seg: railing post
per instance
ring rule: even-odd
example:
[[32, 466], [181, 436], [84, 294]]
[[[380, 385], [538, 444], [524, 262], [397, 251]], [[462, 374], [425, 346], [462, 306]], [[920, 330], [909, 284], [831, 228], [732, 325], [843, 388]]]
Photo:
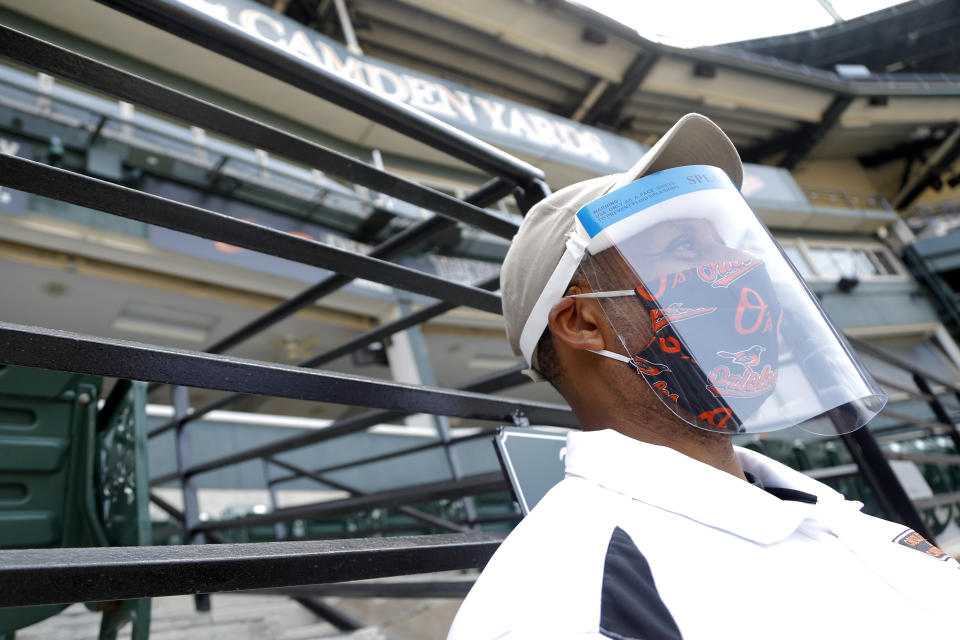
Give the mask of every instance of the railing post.
[[[277, 491], [275, 487], [273, 466], [268, 459], [263, 458], [264, 475], [268, 492], [270, 507], [271, 511], [276, 511], [278, 507]], [[287, 536], [286, 525], [282, 522], [278, 522], [274, 524], [275, 536], [277, 540], [284, 540]]]
[[537, 179], [533, 179], [524, 186], [515, 188], [514, 192], [514, 196], [518, 206], [524, 215], [533, 206], [548, 196], [551, 192], [550, 188], [543, 180]]
[[349, 13], [344, 0], [334, 0], [334, 4], [348, 50], [355, 55], [363, 55], [356, 36]]
[[[388, 353], [388, 357], [408, 358], [412, 367], [406, 368], [406, 375], [413, 376], [417, 380], [404, 380], [432, 386], [438, 384], [430, 360], [425, 340], [419, 326], [414, 326], [394, 335], [394, 344]], [[440, 415], [429, 416], [438, 437], [443, 443], [443, 449], [451, 476], [456, 481], [460, 481], [463, 477], [461, 466], [457, 453], [450, 447], [451, 431], [448, 417]], [[405, 291], [395, 290], [397, 303], [396, 317], [405, 317], [413, 312], [409, 296]], [[473, 497], [465, 496], [462, 501], [468, 523], [473, 526], [477, 515]], [[397, 363], [391, 362], [391, 369]]]
[[[199, 505], [195, 483], [192, 477], [182, 472], [194, 463], [190, 438], [186, 430], [190, 424], [181, 421], [189, 412], [189, 391], [187, 387], [181, 386], [172, 386], [171, 391], [174, 419], [178, 421], [175, 434], [177, 470], [180, 474], [181, 484], [184, 501], [184, 539], [186, 544], [204, 544], [206, 541], [204, 533], [195, 533], [195, 526], [200, 523], [199, 510]], [[195, 601], [196, 611], [205, 612], [210, 610], [210, 594], [195, 594]]]

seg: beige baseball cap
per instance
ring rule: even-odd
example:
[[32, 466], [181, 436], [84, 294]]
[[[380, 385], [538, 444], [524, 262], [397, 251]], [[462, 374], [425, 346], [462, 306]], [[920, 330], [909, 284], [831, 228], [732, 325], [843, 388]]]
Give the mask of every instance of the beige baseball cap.
[[549, 196], [530, 209], [512, 241], [501, 270], [501, 293], [508, 340], [515, 354], [523, 356], [532, 369], [527, 372], [536, 380], [544, 379], [537, 374], [536, 345], [547, 326], [547, 314], [566, 289], [578, 263], [570, 261], [566, 248], [570, 234], [575, 230], [575, 215], [586, 204], [641, 177], [675, 167], [698, 164], [712, 165], [724, 170], [738, 188], [742, 185], [743, 171], [739, 154], [731, 141], [715, 123], [700, 114], [692, 113], [681, 118], [629, 171], [584, 181], [567, 187]]

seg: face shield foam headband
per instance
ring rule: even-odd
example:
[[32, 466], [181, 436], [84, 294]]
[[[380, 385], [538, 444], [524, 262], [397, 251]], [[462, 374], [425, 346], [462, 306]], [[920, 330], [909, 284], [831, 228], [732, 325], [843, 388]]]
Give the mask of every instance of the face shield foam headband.
[[847, 433], [863, 425], [883, 408], [887, 398], [825, 314], [820, 305], [726, 174], [715, 167], [698, 165], [675, 168], [649, 175], [589, 203], [577, 213], [575, 226], [567, 236], [565, 252], [530, 315], [520, 337], [520, 348], [529, 363], [547, 322], [550, 309], [562, 297], [579, 266], [593, 291], [573, 297], [596, 297], [620, 343], [597, 353], [626, 363], [624, 384], [645, 384], [672, 413], [694, 427], [729, 434], [773, 431], [796, 425], [818, 434]]

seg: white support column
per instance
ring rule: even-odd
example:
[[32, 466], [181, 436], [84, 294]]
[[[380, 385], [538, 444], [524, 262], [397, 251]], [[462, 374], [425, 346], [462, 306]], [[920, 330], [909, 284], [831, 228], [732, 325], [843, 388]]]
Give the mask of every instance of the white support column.
[[[418, 357], [411, 339], [410, 330], [396, 333], [391, 336], [389, 344], [385, 347], [392, 377], [396, 382], [433, 385], [436, 381], [424, 379], [425, 368], [418, 362]], [[435, 426], [432, 416], [425, 414], [417, 414], [406, 417], [405, 423], [410, 426], [423, 427], [433, 430]], [[407, 305], [398, 303], [384, 321], [389, 322], [404, 315], [402, 308]], [[425, 377], [432, 378], [432, 366]]]
[[52, 101], [50, 97], [53, 91], [55, 80], [53, 76], [42, 72], [37, 73], [37, 108], [42, 113], [49, 114], [52, 109]]
[[344, 36], [345, 42], [349, 51], [355, 55], [364, 55], [360, 47], [354, 30], [349, 15], [346, 5], [345, 0], [334, 0], [334, 3]]
[[131, 103], [124, 101], [118, 101], [118, 115], [123, 124], [121, 125], [120, 130], [121, 134], [128, 139], [132, 139], [134, 134], [133, 122], [135, 111], [135, 106]]
[[193, 145], [193, 155], [195, 159], [205, 164], [207, 162], [206, 143], [206, 133], [204, 129], [196, 126], [191, 126], [190, 128]]
[[[437, 382], [423, 335], [418, 325], [407, 330], [392, 335], [392, 343], [387, 349], [388, 359], [395, 381], [435, 386]], [[447, 417], [417, 414], [406, 418], [406, 424], [413, 426], [425, 426], [434, 430], [440, 440], [447, 444], [451, 438], [451, 429]], [[390, 319], [408, 315], [412, 310], [408, 293], [396, 289], [397, 304]], [[458, 457], [455, 451], [448, 446], [443, 447], [452, 478], [459, 481], [463, 475]], [[464, 497], [463, 501], [465, 513], [470, 524], [476, 520], [476, 510], [472, 497]]]

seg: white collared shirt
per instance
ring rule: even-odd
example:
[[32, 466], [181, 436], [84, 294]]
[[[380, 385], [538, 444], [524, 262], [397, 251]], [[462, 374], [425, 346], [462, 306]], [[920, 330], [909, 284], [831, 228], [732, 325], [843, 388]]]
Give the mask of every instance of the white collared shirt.
[[566, 478], [552, 489], [510, 535], [491, 560], [459, 610], [447, 640], [507, 638], [642, 638], [646, 640], [852, 638], [960, 638], [960, 564], [902, 526], [860, 513], [861, 503], [848, 501], [831, 488], [751, 450], [735, 448], [743, 469], [755, 476], [764, 487], [791, 489], [808, 494], [807, 501], [779, 499], [764, 489], [670, 449], [637, 441], [611, 430], [569, 433], [567, 441]]

